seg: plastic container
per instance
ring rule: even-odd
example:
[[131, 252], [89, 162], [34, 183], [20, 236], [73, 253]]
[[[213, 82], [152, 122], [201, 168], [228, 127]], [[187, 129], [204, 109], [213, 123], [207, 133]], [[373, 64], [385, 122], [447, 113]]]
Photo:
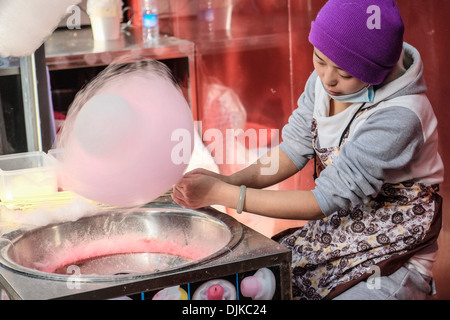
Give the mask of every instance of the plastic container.
[[43, 195], [47, 195], [58, 192], [57, 175], [54, 163], [46, 153], [37, 151], [35, 152], [29, 152], [0, 156], [0, 202], [16, 200], [19, 198], [33, 197]]

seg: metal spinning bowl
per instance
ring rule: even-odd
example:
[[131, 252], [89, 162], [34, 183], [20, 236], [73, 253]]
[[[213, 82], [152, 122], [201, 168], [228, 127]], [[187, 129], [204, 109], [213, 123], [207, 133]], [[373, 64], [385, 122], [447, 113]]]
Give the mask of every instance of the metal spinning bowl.
[[0, 242], [0, 264], [14, 271], [35, 277], [58, 280], [66, 280], [75, 274], [83, 281], [111, 281], [126, 279], [135, 279], [150, 274], [170, 272], [191, 267], [211, 260], [230, 252], [242, 237], [242, 227], [237, 221], [226, 215], [213, 211], [198, 211], [169, 206], [146, 207], [130, 211], [122, 210], [114, 210], [81, 219], [77, 221], [52, 225], [24, 232], [16, 231], [3, 236], [12, 242], [4, 241]]

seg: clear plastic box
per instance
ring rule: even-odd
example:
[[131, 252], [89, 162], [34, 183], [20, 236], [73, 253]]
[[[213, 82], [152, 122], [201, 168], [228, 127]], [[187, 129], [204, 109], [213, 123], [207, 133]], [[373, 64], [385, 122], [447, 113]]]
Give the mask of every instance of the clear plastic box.
[[43, 152], [36, 151], [34, 152], [29, 152], [0, 156], [0, 201], [10, 201], [19, 198], [24, 198], [51, 194], [58, 191], [57, 176], [55, 166], [49, 155]]

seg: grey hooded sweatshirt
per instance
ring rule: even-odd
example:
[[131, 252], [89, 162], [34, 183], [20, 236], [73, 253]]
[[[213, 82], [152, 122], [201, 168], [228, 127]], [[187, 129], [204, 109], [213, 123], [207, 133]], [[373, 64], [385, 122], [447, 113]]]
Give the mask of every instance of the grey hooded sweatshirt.
[[[394, 184], [409, 181], [431, 185], [442, 183], [444, 170], [442, 161], [438, 153], [438, 144], [437, 121], [431, 105], [426, 95], [427, 88], [423, 76], [423, 65], [419, 52], [413, 47], [405, 43], [403, 65], [406, 71], [403, 75], [385, 85], [376, 88], [374, 101], [365, 105], [368, 110], [352, 122], [347, 140], [335, 160], [324, 169], [316, 180], [316, 186], [313, 192], [323, 213], [328, 216], [340, 209], [345, 209], [366, 203], [376, 196], [386, 182]], [[328, 117], [329, 99], [315, 71], [307, 82], [305, 89], [298, 102], [298, 107], [291, 116], [287, 125], [283, 128], [281, 148], [290, 158], [300, 171], [314, 155], [311, 127], [313, 116], [316, 120], [318, 127], [318, 143], [320, 148], [337, 147], [342, 134], [362, 104], [354, 104], [339, 114]]]

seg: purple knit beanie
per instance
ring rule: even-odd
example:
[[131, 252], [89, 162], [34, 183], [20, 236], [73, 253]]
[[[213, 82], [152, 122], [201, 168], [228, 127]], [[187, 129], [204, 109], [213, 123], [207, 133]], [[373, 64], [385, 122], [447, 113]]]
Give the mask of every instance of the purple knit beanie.
[[403, 44], [404, 25], [397, 6], [394, 0], [330, 0], [324, 6], [313, 23], [309, 37], [309, 41], [328, 58], [345, 71], [362, 82], [373, 85], [377, 85], [383, 82], [386, 77], [397, 63], [402, 52]]

